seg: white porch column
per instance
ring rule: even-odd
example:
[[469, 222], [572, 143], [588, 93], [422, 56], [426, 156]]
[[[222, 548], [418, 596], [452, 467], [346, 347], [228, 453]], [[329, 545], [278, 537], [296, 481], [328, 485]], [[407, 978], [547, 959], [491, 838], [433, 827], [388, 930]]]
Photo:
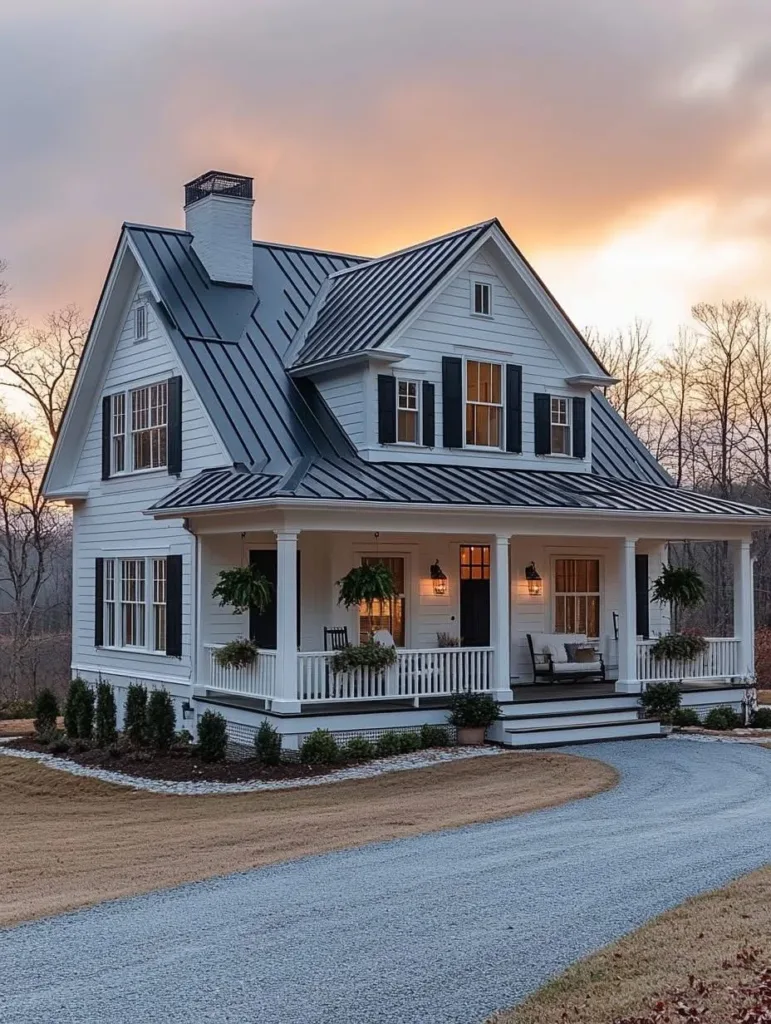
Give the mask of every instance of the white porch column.
[[733, 612], [733, 634], [740, 640], [739, 671], [741, 675], [752, 675], [754, 671], [754, 602], [753, 569], [750, 553], [750, 540], [740, 540], [731, 542], [733, 566], [734, 605]]
[[510, 593], [511, 585], [509, 551], [510, 537], [497, 535], [495, 541], [492, 558], [492, 571], [491, 616], [493, 655], [493, 686], [494, 696], [500, 701], [511, 701], [512, 697], [510, 682]]
[[276, 696], [272, 706], [285, 711], [300, 711], [300, 704], [297, 697], [298, 664], [297, 623], [297, 547], [298, 531], [284, 530], [276, 531], [277, 545], [277, 643], [276, 666]]
[[619, 599], [618, 678], [615, 688], [617, 692], [634, 693], [640, 692], [640, 683], [637, 677], [635, 560], [636, 542], [635, 538], [624, 538], [621, 542], [619, 572]]

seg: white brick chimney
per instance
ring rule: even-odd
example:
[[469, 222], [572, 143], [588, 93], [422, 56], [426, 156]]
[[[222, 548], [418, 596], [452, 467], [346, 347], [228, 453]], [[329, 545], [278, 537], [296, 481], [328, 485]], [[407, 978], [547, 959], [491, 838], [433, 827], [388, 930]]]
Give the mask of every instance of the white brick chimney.
[[193, 234], [192, 246], [213, 282], [253, 286], [252, 216], [253, 198], [253, 178], [214, 171], [210, 171], [185, 185], [185, 205], [186, 229]]

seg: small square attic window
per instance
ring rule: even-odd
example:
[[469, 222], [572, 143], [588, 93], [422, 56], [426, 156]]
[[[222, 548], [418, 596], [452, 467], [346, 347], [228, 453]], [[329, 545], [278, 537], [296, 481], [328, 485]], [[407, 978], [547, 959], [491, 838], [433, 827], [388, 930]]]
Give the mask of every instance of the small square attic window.
[[472, 287], [472, 310], [475, 315], [490, 317], [492, 314], [492, 287], [490, 283], [479, 281], [474, 281]]
[[140, 303], [135, 307], [134, 322], [135, 341], [147, 340], [147, 308], [144, 303]]

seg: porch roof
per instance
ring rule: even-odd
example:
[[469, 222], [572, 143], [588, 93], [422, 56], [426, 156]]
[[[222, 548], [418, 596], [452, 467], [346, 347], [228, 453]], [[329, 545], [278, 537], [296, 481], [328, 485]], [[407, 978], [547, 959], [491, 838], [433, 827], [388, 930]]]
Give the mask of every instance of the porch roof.
[[368, 463], [356, 458], [301, 459], [289, 473], [282, 476], [253, 473], [232, 467], [205, 471], [185, 482], [152, 506], [149, 512], [158, 515], [211, 510], [270, 502], [317, 501], [365, 502], [447, 506], [479, 506], [657, 514], [771, 519], [771, 510], [671, 487], [588, 474], [531, 471], [415, 463]]

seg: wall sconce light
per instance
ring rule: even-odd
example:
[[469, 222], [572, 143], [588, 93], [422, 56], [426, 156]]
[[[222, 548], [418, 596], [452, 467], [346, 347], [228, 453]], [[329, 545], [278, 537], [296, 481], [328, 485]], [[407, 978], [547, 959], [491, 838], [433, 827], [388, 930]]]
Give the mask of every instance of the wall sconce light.
[[430, 567], [430, 576], [433, 583], [433, 591], [435, 595], [440, 596], [445, 595], [447, 591], [447, 576], [442, 570], [437, 559]]
[[531, 596], [540, 596], [543, 592], [543, 580], [537, 570], [534, 562], [531, 562], [525, 569], [525, 575], [528, 586], [528, 591]]
[[188, 720], [192, 718], [194, 714], [194, 710], [192, 704], [188, 701], [183, 701], [181, 708], [183, 720]]

